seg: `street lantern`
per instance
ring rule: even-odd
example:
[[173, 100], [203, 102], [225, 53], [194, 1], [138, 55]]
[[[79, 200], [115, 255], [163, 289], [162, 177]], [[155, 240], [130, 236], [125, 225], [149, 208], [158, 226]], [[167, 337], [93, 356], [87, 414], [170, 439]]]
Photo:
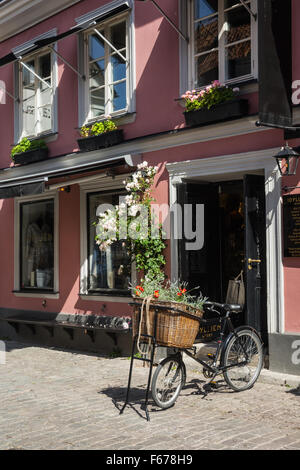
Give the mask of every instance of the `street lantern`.
[[276, 159], [277, 163], [281, 176], [289, 176], [296, 175], [297, 168], [298, 164], [298, 160], [300, 156], [297, 152], [286, 143], [287, 144], [283, 147], [281, 149], [274, 157]]

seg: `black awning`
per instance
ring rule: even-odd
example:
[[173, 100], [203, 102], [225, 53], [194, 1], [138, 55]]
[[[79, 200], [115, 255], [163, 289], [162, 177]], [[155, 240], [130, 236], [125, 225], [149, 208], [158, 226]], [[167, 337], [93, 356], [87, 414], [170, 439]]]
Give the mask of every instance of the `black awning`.
[[117, 155], [112, 153], [112, 150], [87, 152], [67, 155], [62, 157], [53, 157], [46, 160], [21, 166], [8, 168], [0, 171], [0, 199], [4, 199], [28, 195], [33, 195], [42, 193], [45, 189], [46, 181], [49, 185], [51, 180], [62, 177], [86, 174], [86, 173], [122, 165], [132, 167], [141, 162], [141, 156], [123, 153]]
[[291, 0], [258, 0], [258, 52], [259, 62], [258, 66], [259, 74], [259, 118], [262, 123], [281, 126], [292, 126], [292, 105], [291, 101], [292, 87], [292, 47], [291, 24]]
[[0, 199], [5, 199], [23, 196], [34, 195], [40, 194], [44, 192], [45, 188], [45, 181], [36, 181], [38, 182], [25, 183], [8, 186], [4, 186], [0, 187]]
[[[14, 62], [18, 60], [20, 56], [35, 52], [45, 47], [53, 44], [65, 38], [77, 33], [82, 32], [90, 27], [91, 25], [96, 24], [106, 19], [116, 15], [122, 12], [129, 10], [129, 3], [124, 0], [123, 4], [117, 7], [105, 12], [97, 14], [93, 18], [79, 24], [60, 34], [43, 39], [32, 42], [32, 44], [27, 44], [25, 49], [22, 51], [16, 47], [8, 54], [0, 58], [0, 67]], [[18, 53], [12, 52], [18, 49]]]

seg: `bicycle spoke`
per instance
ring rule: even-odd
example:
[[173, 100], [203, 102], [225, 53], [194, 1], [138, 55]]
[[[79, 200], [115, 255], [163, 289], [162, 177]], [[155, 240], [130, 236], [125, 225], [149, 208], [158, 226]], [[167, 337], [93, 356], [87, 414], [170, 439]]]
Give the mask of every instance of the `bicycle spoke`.
[[251, 387], [254, 384], [258, 377], [262, 366], [262, 346], [260, 341], [256, 334], [250, 330], [245, 330], [238, 333], [238, 338], [233, 337], [229, 343], [225, 353], [225, 357], [224, 366], [227, 370], [224, 371], [224, 377], [229, 386], [235, 390], [244, 390]]
[[185, 381], [185, 374], [184, 369], [181, 363], [178, 359], [167, 359], [160, 364], [157, 369], [154, 375], [152, 385], [152, 394], [153, 398], [157, 405], [163, 408], [166, 408], [172, 405], [175, 401]]

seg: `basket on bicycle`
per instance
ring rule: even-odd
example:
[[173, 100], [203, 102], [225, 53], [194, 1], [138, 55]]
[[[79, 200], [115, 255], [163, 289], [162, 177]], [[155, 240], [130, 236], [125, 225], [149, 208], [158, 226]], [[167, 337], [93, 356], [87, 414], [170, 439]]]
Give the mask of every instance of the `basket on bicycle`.
[[179, 348], [189, 348], [193, 345], [199, 329], [199, 320], [203, 315], [203, 311], [192, 307], [186, 304], [173, 301], [160, 301], [149, 299], [134, 298], [133, 307], [132, 327], [133, 331], [133, 337], [139, 336], [142, 343], [148, 340], [141, 335], [150, 335], [154, 337], [157, 344], [163, 346]]

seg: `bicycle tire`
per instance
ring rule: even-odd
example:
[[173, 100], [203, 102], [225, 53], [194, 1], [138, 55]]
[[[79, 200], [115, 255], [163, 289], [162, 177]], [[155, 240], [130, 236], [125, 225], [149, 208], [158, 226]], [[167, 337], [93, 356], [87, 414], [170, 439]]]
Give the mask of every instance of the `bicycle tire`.
[[[243, 391], [251, 388], [257, 380], [261, 371], [263, 363], [263, 345], [257, 333], [250, 328], [244, 327], [236, 331], [237, 337], [233, 334], [225, 347], [222, 363], [222, 367], [229, 367], [234, 364], [239, 363], [244, 363], [239, 366], [235, 366], [223, 371], [224, 378], [229, 387], [235, 391]], [[245, 350], [248, 356], [248, 360], [245, 356]], [[248, 362], [245, 364], [245, 359]]]
[[177, 357], [171, 356], [164, 359], [157, 367], [153, 376], [151, 386], [151, 391], [153, 399], [157, 406], [163, 409], [166, 409], [172, 406], [175, 402], [181, 390], [185, 383], [186, 377], [186, 372], [184, 363]]

